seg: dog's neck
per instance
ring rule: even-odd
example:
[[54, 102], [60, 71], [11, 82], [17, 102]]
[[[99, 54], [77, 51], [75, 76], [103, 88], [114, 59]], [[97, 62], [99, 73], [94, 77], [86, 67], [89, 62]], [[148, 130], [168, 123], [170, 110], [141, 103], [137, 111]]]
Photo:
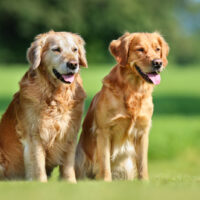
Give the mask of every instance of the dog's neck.
[[130, 66], [124, 66], [116, 65], [111, 71], [104, 79], [103, 82], [104, 87], [106, 87], [113, 91], [114, 95], [123, 95], [124, 103], [130, 115], [135, 119], [138, 115], [140, 112], [141, 106], [146, 100], [150, 100], [151, 102], [152, 97], [151, 97], [153, 89], [153, 85], [149, 84], [133, 71], [134, 69], [130, 68]]
[[126, 66], [118, 66], [118, 69], [121, 76], [121, 80], [122, 80], [124, 86], [129, 88], [135, 92], [136, 93], [146, 94], [151, 95], [154, 87], [154, 85], [152, 84], [147, 83], [137, 72], [134, 66], [130, 66], [128, 65]]

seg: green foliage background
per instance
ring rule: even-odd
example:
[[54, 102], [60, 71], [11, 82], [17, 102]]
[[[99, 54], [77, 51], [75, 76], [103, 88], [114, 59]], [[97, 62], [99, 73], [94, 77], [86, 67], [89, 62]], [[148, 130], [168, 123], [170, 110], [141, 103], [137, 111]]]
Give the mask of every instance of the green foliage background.
[[0, 62], [25, 62], [25, 53], [34, 36], [40, 33], [48, 31], [53, 28], [56, 31], [67, 31], [79, 33], [85, 40], [87, 44], [88, 60], [91, 62], [102, 62], [100, 63], [110, 62], [112, 58], [110, 57], [107, 49], [110, 41], [118, 37], [126, 31], [134, 32], [138, 31], [145, 32], [151, 32], [156, 30], [161, 32], [169, 43], [171, 48], [170, 57], [171, 60], [180, 64], [196, 63], [200, 61], [199, 54], [200, 48], [198, 44], [200, 40], [198, 36], [200, 29], [199, 20], [200, 4], [198, 0], [168, 0], [166, 1], [156, 0], [74, 0], [0, 0]]

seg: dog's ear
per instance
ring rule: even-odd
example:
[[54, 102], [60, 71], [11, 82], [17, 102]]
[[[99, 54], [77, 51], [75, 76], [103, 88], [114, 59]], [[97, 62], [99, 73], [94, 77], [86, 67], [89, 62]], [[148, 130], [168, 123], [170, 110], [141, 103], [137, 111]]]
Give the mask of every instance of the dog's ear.
[[48, 34], [40, 34], [36, 36], [34, 42], [32, 42], [30, 47], [28, 48], [27, 53], [27, 59], [29, 62], [31, 66], [31, 69], [35, 70], [39, 66], [41, 62], [42, 50], [44, 46], [46, 38], [46, 35]]
[[129, 47], [133, 37], [133, 34], [131, 34], [127, 32], [128, 33], [126, 33], [122, 36], [116, 40], [114, 40], [110, 43], [109, 48], [109, 49], [111, 53], [115, 58], [118, 63], [123, 66], [125, 66], [127, 64], [129, 49]]
[[168, 62], [167, 57], [169, 53], [169, 47], [167, 43], [161, 35], [160, 33], [156, 32], [155, 34], [157, 35], [158, 41], [161, 47], [161, 57], [163, 62], [163, 66], [167, 66]]
[[88, 66], [86, 56], [86, 52], [84, 47], [85, 43], [85, 42], [82, 38], [82, 37], [77, 34], [73, 34], [74, 37], [77, 45], [78, 45], [79, 61], [79, 65], [84, 67], [87, 68], [88, 68]]

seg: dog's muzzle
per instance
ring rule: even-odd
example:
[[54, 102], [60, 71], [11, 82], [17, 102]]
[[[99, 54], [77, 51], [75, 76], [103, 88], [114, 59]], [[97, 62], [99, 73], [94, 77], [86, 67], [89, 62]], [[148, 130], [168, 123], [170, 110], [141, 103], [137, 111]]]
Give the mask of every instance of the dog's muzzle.
[[65, 83], [70, 84], [74, 81], [75, 73], [71, 72], [70, 72], [66, 74], [61, 74], [55, 69], [53, 69], [53, 72], [56, 77], [56, 78]]
[[153, 71], [149, 73], [144, 73], [140, 68], [140, 67], [135, 64], [135, 67], [137, 71], [141, 76], [143, 79], [149, 83], [156, 85], [158, 85], [160, 83], [161, 79], [160, 75], [159, 72], [160, 74], [160, 69], [156, 69]]

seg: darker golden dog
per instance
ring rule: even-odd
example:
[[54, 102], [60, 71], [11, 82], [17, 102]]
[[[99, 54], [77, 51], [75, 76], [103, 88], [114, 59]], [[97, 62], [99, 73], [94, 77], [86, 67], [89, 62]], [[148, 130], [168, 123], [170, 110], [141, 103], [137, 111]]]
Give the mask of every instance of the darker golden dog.
[[86, 96], [82, 86], [82, 81], [79, 74], [79, 66], [87, 67], [83, 39], [78, 35], [66, 32], [57, 32], [51, 31], [47, 33], [38, 35], [27, 52], [27, 58], [30, 63], [30, 68], [26, 73], [20, 82], [20, 90], [14, 96], [14, 98], [2, 118], [0, 125], [0, 179], [20, 179], [25, 178], [29, 180], [37, 180], [45, 182], [55, 166], [60, 166], [60, 177], [75, 183], [74, 162], [75, 150], [77, 138], [77, 134], [80, 126], [83, 109], [84, 100]]
[[77, 178], [94, 177], [110, 181], [113, 179], [133, 179], [137, 174], [140, 179], [148, 179], [148, 168], [147, 164], [148, 144], [148, 137], [151, 124], [151, 119], [153, 111], [152, 92], [155, 85], [159, 84], [161, 79], [160, 74], [167, 64], [167, 57], [169, 49], [167, 44], [161, 35], [156, 33], [127, 33], [118, 39], [114, 40], [110, 43], [110, 51], [118, 63], [104, 79], [102, 88], [93, 99], [83, 124], [82, 132], [76, 154], [76, 172]]

